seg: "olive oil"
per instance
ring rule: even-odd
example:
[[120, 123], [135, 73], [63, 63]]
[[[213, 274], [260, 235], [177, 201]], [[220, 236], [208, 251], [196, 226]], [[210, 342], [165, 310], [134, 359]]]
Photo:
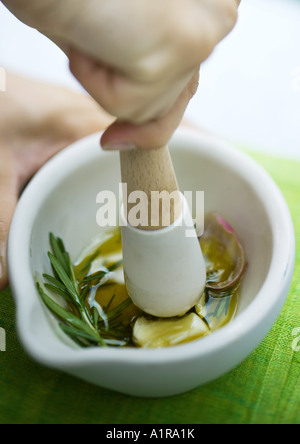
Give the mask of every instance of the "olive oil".
[[[50, 233], [50, 242], [52, 249], [48, 254], [54, 275], [45, 274], [43, 287], [39, 282], [37, 286], [42, 300], [58, 320], [62, 331], [81, 347], [109, 346], [114, 347], [137, 347], [152, 348], [174, 346], [202, 338], [223, 327], [233, 319], [237, 311], [241, 284], [246, 268], [245, 255], [241, 244], [234, 232], [222, 218], [216, 214], [209, 214], [206, 219], [204, 235], [199, 239], [207, 269], [207, 284], [204, 292], [197, 305], [182, 317], [168, 318], [157, 318], [146, 314], [133, 304], [129, 296], [125, 285], [123, 268], [121, 230], [117, 228], [104, 230], [100, 233], [100, 238], [93, 241], [92, 246], [85, 250], [74, 266], [61, 239]], [[50, 297], [45, 290], [51, 291]]]
[[[91, 254], [78, 264], [75, 265], [75, 273], [79, 280], [85, 270], [88, 276], [105, 269], [112, 270], [106, 278], [106, 282], [101, 285], [96, 291], [95, 296], [95, 301], [104, 309], [108, 307], [110, 309], [114, 309], [118, 304], [122, 303], [129, 298], [124, 280], [122, 260], [122, 248], [121, 233], [119, 228], [113, 230], [109, 230], [110, 237]], [[132, 304], [131, 304], [120, 317], [121, 320], [125, 322], [130, 322], [133, 317], [141, 313], [139, 309]], [[91, 289], [97, 287], [97, 283], [95, 286], [91, 286]]]
[[[232, 255], [233, 249], [229, 250], [223, 236], [213, 237], [205, 237], [199, 241], [202, 248], [207, 268], [207, 287], [197, 306], [185, 316], [168, 319], [159, 319], [144, 313], [132, 303], [122, 313], [114, 326], [119, 332], [126, 331], [127, 345], [133, 346], [152, 347], [170, 346], [187, 342], [205, 336], [229, 323], [235, 316], [238, 306], [241, 279], [230, 286], [230, 282], [235, 279], [236, 260]], [[95, 307], [101, 312], [108, 312], [129, 298], [124, 281], [122, 262], [122, 245], [120, 229], [109, 230], [107, 238], [103, 243], [76, 265], [76, 276], [80, 278], [83, 274], [90, 275], [113, 266], [113, 271], [108, 275], [100, 286], [96, 283], [90, 287], [90, 294], [87, 298], [88, 309]], [[196, 325], [198, 320], [192, 317], [195, 316], [202, 321], [202, 325]], [[217, 288], [222, 283], [221, 290]], [[127, 334], [130, 332], [130, 341]]]

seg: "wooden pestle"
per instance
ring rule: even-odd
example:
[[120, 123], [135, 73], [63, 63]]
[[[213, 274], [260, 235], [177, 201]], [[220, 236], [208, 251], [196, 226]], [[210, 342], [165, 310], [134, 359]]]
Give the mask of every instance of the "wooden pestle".
[[[205, 264], [197, 236], [187, 236], [187, 231], [191, 232], [193, 225], [193, 220], [186, 200], [179, 190], [168, 147], [151, 151], [133, 151], [121, 152], [120, 156], [122, 180], [127, 187], [126, 193], [123, 188], [123, 206], [121, 210], [121, 221], [124, 273], [127, 291], [133, 302], [146, 313], [159, 317], [168, 317], [181, 316], [186, 313], [197, 304], [205, 288], [206, 276]], [[137, 192], [135, 196], [130, 194]]]
[[[143, 203], [139, 202], [139, 205], [143, 205], [143, 214], [147, 214], [147, 220], [143, 220], [136, 228], [147, 231], [152, 231], [159, 230], [173, 224], [177, 220], [181, 213], [182, 209], [182, 202], [174, 169], [168, 147], [167, 146], [154, 150], [133, 150], [121, 152], [120, 156], [122, 183], [127, 185], [127, 193], [124, 193], [124, 209], [125, 215], [130, 224], [130, 212], [137, 204], [137, 202], [128, 202], [128, 198], [130, 194], [137, 191], [146, 193], [147, 198]], [[153, 196], [152, 192], [165, 192], [169, 193], [165, 197], [158, 200], [156, 195], [156, 199], [151, 199]], [[125, 197], [127, 195], [127, 202]]]

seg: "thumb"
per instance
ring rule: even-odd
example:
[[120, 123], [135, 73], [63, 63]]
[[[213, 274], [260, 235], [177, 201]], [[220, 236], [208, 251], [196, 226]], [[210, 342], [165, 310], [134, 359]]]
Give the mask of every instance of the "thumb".
[[3, 290], [8, 284], [7, 255], [7, 244], [9, 231], [14, 211], [16, 207], [18, 198], [18, 191], [16, 174], [13, 169], [13, 163], [11, 158], [4, 150], [0, 150], [0, 290]]

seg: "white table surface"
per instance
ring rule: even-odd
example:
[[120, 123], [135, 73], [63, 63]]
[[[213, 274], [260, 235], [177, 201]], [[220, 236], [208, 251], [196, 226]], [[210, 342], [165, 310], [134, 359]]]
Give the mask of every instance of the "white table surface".
[[[208, 129], [218, 135], [243, 146], [278, 155], [300, 159], [300, 1], [292, 0], [243, 0], [240, 9], [240, 17], [237, 27], [218, 47], [208, 61], [203, 64], [199, 90], [185, 114], [192, 122]], [[75, 89], [81, 88], [69, 72], [66, 57], [56, 46], [38, 33], [19, 22], [0, 3], [0, 66], [35, 78], [65, 85]]]

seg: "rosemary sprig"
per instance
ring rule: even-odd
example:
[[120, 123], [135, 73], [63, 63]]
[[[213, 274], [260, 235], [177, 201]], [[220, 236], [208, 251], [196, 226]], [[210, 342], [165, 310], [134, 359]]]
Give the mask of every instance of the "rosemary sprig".
[[[55, 237], [51, 232], [50, 236], [51, 252], [47, 252], [53, 271], [53, 276], [44, 273], [44, 288], [50, 291], [64, 300], [66, 308], [65, 308], [48, 295], [38, 282], [37, 288], [42, 300], [47, 307], [60, 321], [59, 325], [62, 331], [82, 347], [91, 346], [123, 346], [131, 339], [126, 327], [123, 333], [120, 329], [119, 319], [123, 312], [132, 302], [129, 298], [114, 308], [110, 309], [114, 296], [103, 310], [103, 313], [99, 313], [95, 307], [89, 309], [86, 302], [88, 294], [92, 291], [101, 287], [101, 281], [107, 275], [118, 268], [122, 262], [118, 262], [112, 265], [104, 271], [100, 271], [88, 276], [89, 269], [98, 255], [94, 254], [89, 262], [89, 267], [85, 266], [84, 272], [79, 274], [78, 280], [76, 277], [73, 264], [62, 240]], [[105, 286], [106, 281], [102, 282]]]
[[39, 284], [37, 284], [38, 289], [41, 297], [47, 307], [61, 319], [71, 326], [77, 329], [77, 330], [91, 338], [98, 343], [101, 343], [101, 338], [97, 331], [93, 328], [92, 328], [86, 323], [70, 312], [64, 309], [51, 298], [44, 292]]

